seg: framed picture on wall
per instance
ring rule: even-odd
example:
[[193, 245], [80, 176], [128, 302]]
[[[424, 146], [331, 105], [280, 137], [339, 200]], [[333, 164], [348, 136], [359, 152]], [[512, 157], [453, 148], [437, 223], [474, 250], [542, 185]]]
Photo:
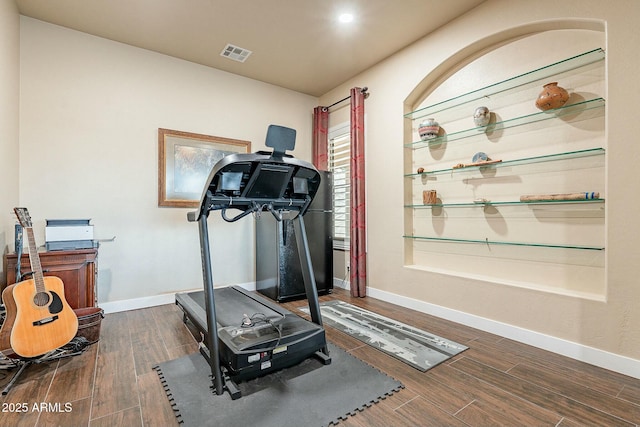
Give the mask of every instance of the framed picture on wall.
[[248, 141], [158, 128], [159, 160], [158, 185], [158, 206], [195, 208], [199, 206], [201, 194], [206, 181], [213, 166], [226, 155], [238, 153], [250, 153], [252, 144]]

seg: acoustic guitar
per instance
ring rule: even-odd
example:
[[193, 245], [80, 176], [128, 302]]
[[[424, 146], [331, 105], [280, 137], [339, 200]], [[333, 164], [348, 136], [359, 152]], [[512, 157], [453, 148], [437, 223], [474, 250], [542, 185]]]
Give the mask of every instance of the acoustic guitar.
[[[52, 276], [44, 277], [36, 245], [30, 216], [26, 208], [14, 208], [15, 213], [27, 236], [29, 245], [29, 257], [34, 277], [6, 287], [2, 294], [3, 301], [6, 308], [6, 318], [0, 330], [0, 350], [9, 357], [18, 356], [24, 358], [38, 357], [65, 345], [75, 337], [78, 329], [78, 322], [76, 314], [66, 301], [64, 294], [64, 285], [60, 278]], [[10, 351], [16, 354], [11, 356]]]

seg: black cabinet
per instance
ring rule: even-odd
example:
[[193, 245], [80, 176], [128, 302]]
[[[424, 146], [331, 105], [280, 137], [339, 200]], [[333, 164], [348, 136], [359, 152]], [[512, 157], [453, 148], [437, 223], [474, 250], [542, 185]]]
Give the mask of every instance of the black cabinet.
[[[304, 299], [306, 295], [293, 222], [290, 218], [278, 222], [272, 215], [265, 213], [256, 220], [256, 290], [272, 299], [280, 302], [289, 300]], [[330, 292], [333, 288], [332, 200], [331, 179], [330, 172], [322, 172], [322, 183], [309, 209], [304, 216], [304, 220], [308, 242], [317, 288], [319, 294]]]

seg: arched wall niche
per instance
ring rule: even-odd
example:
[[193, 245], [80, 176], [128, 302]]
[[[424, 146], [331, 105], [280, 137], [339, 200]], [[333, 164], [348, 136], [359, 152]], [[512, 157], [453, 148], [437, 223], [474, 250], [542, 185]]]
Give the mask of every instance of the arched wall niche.
[[425, 99], [439, 86], [454, 74], [475, 60], [501, 47], [536, 34], [550, 31], [563, 30], [583, 30], [595, 32], [604, 37], [606, 26], [606, 21], [586, 19], [563, 19], [538, 22], [512, 28], [508, 30], [496, 33], [481, 39], [459, 50], [433, 69], [412, 91], [405, 100], [405, 112], [416, 110]]
[[[487, 99], [428, 114], [441, 124], [441, 138], [435, 144], [420, 142], [417, 130], [423, 118], [421, 109], [598, 48], [606, 49], [605, 21], [568, 19], [531, 23], [487, 36], [455, 52], [430, 71], [405, 100], [405, 113], [416, 112], [405, 123], [405, 205], [405, 265], [422, 270], [600, 301], [606, 299], [605, 250], [606, 237], [604, 203], [569, 208], [558, 205], [532, 208], [519, 202], [521, 196], [570, 193], [588, 191], [606, 196], [604, 152], [607, 144], [605, 128], [606, 66], [602, 61], [525, 84], [515, 86], [513, 91], [489, 95]], [[572, 95], [567, 105], [584, 102], [595, 111], [594, 115], [574, 115], [569, 119], [524, 121], [526, 125], [503, 125], [539, 113], [534, 102], [543, 85], [558, 78]], [[481, 132], [473, 127], [473, 109], [487, 103], [495, 126]], [[508, 165], [503, 168], [469, 169], [453, 172], [459, 165], [474, 163], [475, 154], [482, 154]], [[424, 199], [426, 190], [437, 190], [437, 200], [433, 207]], [[573, 153], [593, 153], [595, 160], [573, 160]]]

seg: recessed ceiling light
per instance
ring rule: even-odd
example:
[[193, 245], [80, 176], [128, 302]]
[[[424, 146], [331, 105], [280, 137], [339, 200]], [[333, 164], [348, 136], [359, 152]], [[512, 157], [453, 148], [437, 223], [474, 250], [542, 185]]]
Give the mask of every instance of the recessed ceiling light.
[[341, 13], [338, 18], [341, 23], [348, 23], [353, 21], [354, 19], [354, 18], [353, 14], [349, 13]]

